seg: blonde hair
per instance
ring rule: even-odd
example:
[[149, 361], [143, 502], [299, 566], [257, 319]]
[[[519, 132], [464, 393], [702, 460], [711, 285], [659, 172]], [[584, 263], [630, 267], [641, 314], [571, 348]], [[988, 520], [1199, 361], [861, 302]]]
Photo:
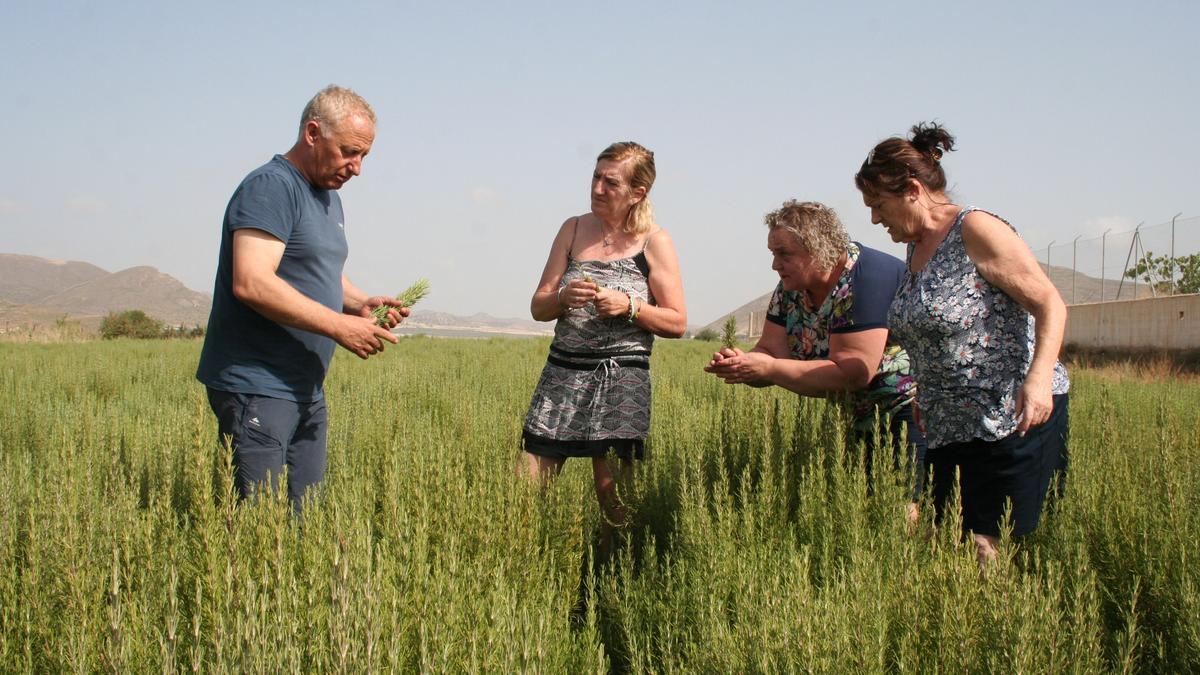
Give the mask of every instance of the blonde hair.
[[365, 117], [375, 124], [376, 118], [373, 109], [359, 94], [350, 89], [331, 84], [319, 91], [306, 105], [302, 113], [300, 124], [300, 134], [303, 135], [306, 124], [310, 121], [317, 121], [321, 126], [321, 132], [323, 136], [328, 132], [337, 129], [343, 120], [349, 115], [358, 114]]
[[619, 162], [629, 160], [629, 182], [632, 188], [645, 187], [646, 193], [640, 201], [631, 208], [622, 231], [634, 234], [643, 234], [649, 232], [654, 224], [654, 213], [649, 194], [656, 178], [656, 172], [653, 152], [634, 142], [615, 142], [609, 146], [597, 157], [597, 161], [605, 160]]
[[799, 202], [795, 200], [788, 200], [778, 209], [767, 214], [763, 222], [772, 230], [781, 229], [791, 233], [798, 244], [811, 255], [815, 262], [825, 271], [832, 270], [849, 248], [850, 240], [834, 209], [817, 202]]

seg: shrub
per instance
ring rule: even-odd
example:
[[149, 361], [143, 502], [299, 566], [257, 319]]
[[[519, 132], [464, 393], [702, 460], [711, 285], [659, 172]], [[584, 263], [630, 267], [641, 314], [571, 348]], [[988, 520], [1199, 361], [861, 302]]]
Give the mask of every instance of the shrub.
[[122, 312], [111, 312], [103, 319], [100, 329], [101, 336], [105, 339], [112, 339], [124, 337], [139, 339], [154, 339], [162, 336], [163, 330], [160, 322], [148, 316], [142, 310], [127, 310]]

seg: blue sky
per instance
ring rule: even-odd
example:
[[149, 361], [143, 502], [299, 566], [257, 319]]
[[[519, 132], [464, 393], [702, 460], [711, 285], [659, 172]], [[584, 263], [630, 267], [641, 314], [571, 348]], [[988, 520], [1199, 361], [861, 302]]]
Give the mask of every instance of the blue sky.
[[430, 277], [434, 291], [423, 307], [462, 314], [525, 315], [554, 233], [563, 219], [584, 211], [594, 156], [612, 140], [637, 140], [655, 151], [659, 178], [652, 194], [660, 222], [676, 239], [692, 325], [701, 325], [774, 287], [761, 216], [788, 198], [821, 200], [837, 208], [853, 238], [901, 256], [862, 206], [851, 177], [873, 144], [922, 120], [939, 119], [958, 137], [960, 149], [943, 160], [957, 200], [993, 209], [1013, 222], [1033, 248], [1170, 220], [1173, 214], [1200, 215], [1199, 59], [1194, 46], [1200, 3], [855, 3], [833, 8], [824, 3], [262, 3], [16, 2], [0, 7], [0, 79], [5, 95], [7, 161], [0, 163], [0, 251], [85, 261], [113, 270], [152, 264], [197, 290], [210, 293], [224, 206], [242, 176], [294, 141], [300, 109], [316, 90], [331, 82], [353, 87], [371, 102], [380, 118], [376, 143], [362, 174], [342, 190], [351, 249], [346, 273], [369, 293], [395, 293], [418, 277]]

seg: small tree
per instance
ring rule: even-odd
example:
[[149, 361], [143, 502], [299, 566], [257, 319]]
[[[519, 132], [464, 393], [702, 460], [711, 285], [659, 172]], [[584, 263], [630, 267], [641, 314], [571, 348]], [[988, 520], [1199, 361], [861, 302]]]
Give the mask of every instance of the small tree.
[[737, 343], [737, 324], [736, 319], [733, 315], [729, 315], [726, 319], [723, 325], [722, 340], [723, 346], [732, 349], [736, 347]]
[[1146, 251], [1143, 257], [1130, 269], [1125, 272], [1125, 276], [1136, 280], [1140, 279], [1153, 286], [1157, 293], [1169, 293], [1172, 289], [1172, 280], [1175, 280], [1174, 288], [1177, 293], [1200, 293], [1200, 254], [1194, 254], [1172, 258], [1166, 255], [1156, 256], [1150, 251]]
[[148, 316], [142, 310], [128, 310], [121, 312], [110, 312], [102, 321], [100, 328], [101, 336], [105, 339], [113, 339], [123, 337], [138, 339], [152, 339], [160, 337], [163, 332], [162, 325], [156, 320]]
[[65, 314], [55, 321], [56, 328], [60, 339], [79, 339], [82, 335], [82, 329], [79, 321], [70, 319], [69, 315]]
[[710, 342], [714, 342], [719, 340], [720, 336], [717, 331], [711, 328], [704, 328], [697, 332], [693, 337], [693, 339]]

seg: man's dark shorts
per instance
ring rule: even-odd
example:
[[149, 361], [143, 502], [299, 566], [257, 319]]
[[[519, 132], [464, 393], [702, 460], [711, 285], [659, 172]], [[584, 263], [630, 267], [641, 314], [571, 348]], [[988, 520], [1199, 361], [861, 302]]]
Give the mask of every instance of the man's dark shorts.
[[269, 478], [273, 488], [278, 488], [278, 479], [286, 465], [288, 474], [287, 494], [293, 506], [298, 509], [305, 490], [323, 479], [326, 468], [327, 411], [324, 400], [302, 403], [272, 397], [235, 393], [208, 388], [208, 399], [218, 421], [220, 443], [224, 444], [227, 438], [232, 442], [235, 486], [241, 498], [247, 497]]

